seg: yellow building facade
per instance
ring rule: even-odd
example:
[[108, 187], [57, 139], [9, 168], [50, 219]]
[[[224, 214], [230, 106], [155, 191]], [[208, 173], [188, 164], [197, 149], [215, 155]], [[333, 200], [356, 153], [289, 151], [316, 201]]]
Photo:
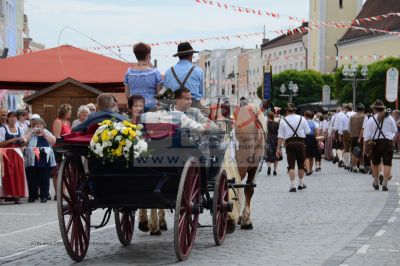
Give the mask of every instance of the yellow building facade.
[[313, 22], [320, 24], [321, 21], [326, 22], [335, 21], [350, 20], [354, 19], [362, 8], [362, 0], [310, 0], [310, 30], [308, 36], [308, 68], [325, 73], [333, 72], [336, 67], [336, 60], [326, 60], [327, 57], [337, 57], [337, 50], [335, 45], [344, 34], [347, 29], [339, 29], [331, 27], [319, 27], [317, 28]]

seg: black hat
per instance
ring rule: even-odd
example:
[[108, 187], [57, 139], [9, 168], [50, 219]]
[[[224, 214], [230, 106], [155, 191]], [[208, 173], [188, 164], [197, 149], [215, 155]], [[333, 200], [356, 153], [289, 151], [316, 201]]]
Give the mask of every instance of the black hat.
[[194, 51], [193, 48], [189, 42], [184, 42], [179, 44], [178, 43], [177, 53], [173, 55], [173, 57], [182, 56], [191, 54], [196, 53], [198, 53], [198, 51]]
[[386, 107], [383, 102], [384, 101], [382, 101], [378, 99], [379, 100], [376, 100], [373, 104], [372, 106], [371, 104], [371, 108], [379, 110], [384, 110]]
[[356, 106], [356, 110], [357, 112], [364, 111], [365, 111], [366, 108], [365, 107], [362, 103], [360, 103]]

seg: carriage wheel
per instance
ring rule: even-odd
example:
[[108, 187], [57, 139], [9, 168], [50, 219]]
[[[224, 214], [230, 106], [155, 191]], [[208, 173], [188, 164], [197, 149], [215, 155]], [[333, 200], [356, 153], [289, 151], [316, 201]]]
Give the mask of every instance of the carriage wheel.
[[128, 209], [122, 208], [118, 208], [120, 209], [114, 209], [115, 224], [118, 238], [121, 244], [125, 246], [130, 244], [132, 239], [134, 229], [135, 213], [134, 211]]
[[228, 186], [227, 176], [225, 171], [222, 171], [218, 177], [214, 188], [213, 201], [213, 232], [214, 238], [216, 245], [221, 245], [224, 241], [226, 233], [227, 225], [228, 213], [227, 206], [229, 201]]
[[86, 180], [83, 174], [83, 167], [79, 157], [79, 159], [69, 156], [62, 161], [58, 174], [57, 195], [57, 207], [60, 230], [64, 245], [69, 256], [75, 261], [81, 261], [86, 255], [89, 243], [90, 235], [90, 210], [84, 207], [88, 200], [88, 195], [87, 191], [83, 191], [79, 196], [77, 191], [80, 186]]
[[194, 157], [190, 157], [186, 162], [181, 176], [177, 198], [175, 211], [174, 228], [174, 243], [176, 256], [180, 260], [187, 260], [193, 245], [197, 231], [201, 202], [201, 181], [199, 163]]

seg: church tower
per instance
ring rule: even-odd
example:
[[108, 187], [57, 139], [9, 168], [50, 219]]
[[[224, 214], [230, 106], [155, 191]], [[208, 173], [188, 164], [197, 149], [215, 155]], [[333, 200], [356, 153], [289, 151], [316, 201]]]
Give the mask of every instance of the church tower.
[[[333, 72], [336, 66], [336, 61], [331, 58], [337, 56], [337, 50], [335, 45], [337, 42], [344, 34], [347, 29], [340, 29], [324, 26], [317, 28], [311, 23], [312, 30], [311, 28], [308, 35], [308, 68], [325, 73]], [[342, 20], [350, 21], [356, 18], [362, 7], [363, 0], [310, 0], [310, 21], [319, 22], [344, 21]], [[325, 59], [328, 55], [331, 59]]]

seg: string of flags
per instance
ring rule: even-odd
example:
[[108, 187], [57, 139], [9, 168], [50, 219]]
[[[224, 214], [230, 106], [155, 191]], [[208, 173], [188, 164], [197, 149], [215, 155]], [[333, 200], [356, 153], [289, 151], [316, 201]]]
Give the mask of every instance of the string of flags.
[[[307, 19], [289, 15], [281, 15], [280, 13], [267, 10], [263, 10], [247, 7], [234, 5], [226, 3], [220, 1], [210, 0], [192, 0], [199, 4], [202, 4], [236, 12], [244, 14], [248, 14], [260, 16], [268, 16], [273, 18], [280, 19], [283, 17], [288, 17], [289, 20], [296, 21], [301, 23], [308, 22]], [[390, 13], [362, 18], [350, 20], [330, 21], [310, 21], [310, 23], [316, 26], [328, 26], [343, 25], [352, 26], [361, 25], [361, 23], [371, 22], [376, 21], [380, 21], [391, 17], [396, 16], [400, 17], [400, 12], [392, 12]]]

